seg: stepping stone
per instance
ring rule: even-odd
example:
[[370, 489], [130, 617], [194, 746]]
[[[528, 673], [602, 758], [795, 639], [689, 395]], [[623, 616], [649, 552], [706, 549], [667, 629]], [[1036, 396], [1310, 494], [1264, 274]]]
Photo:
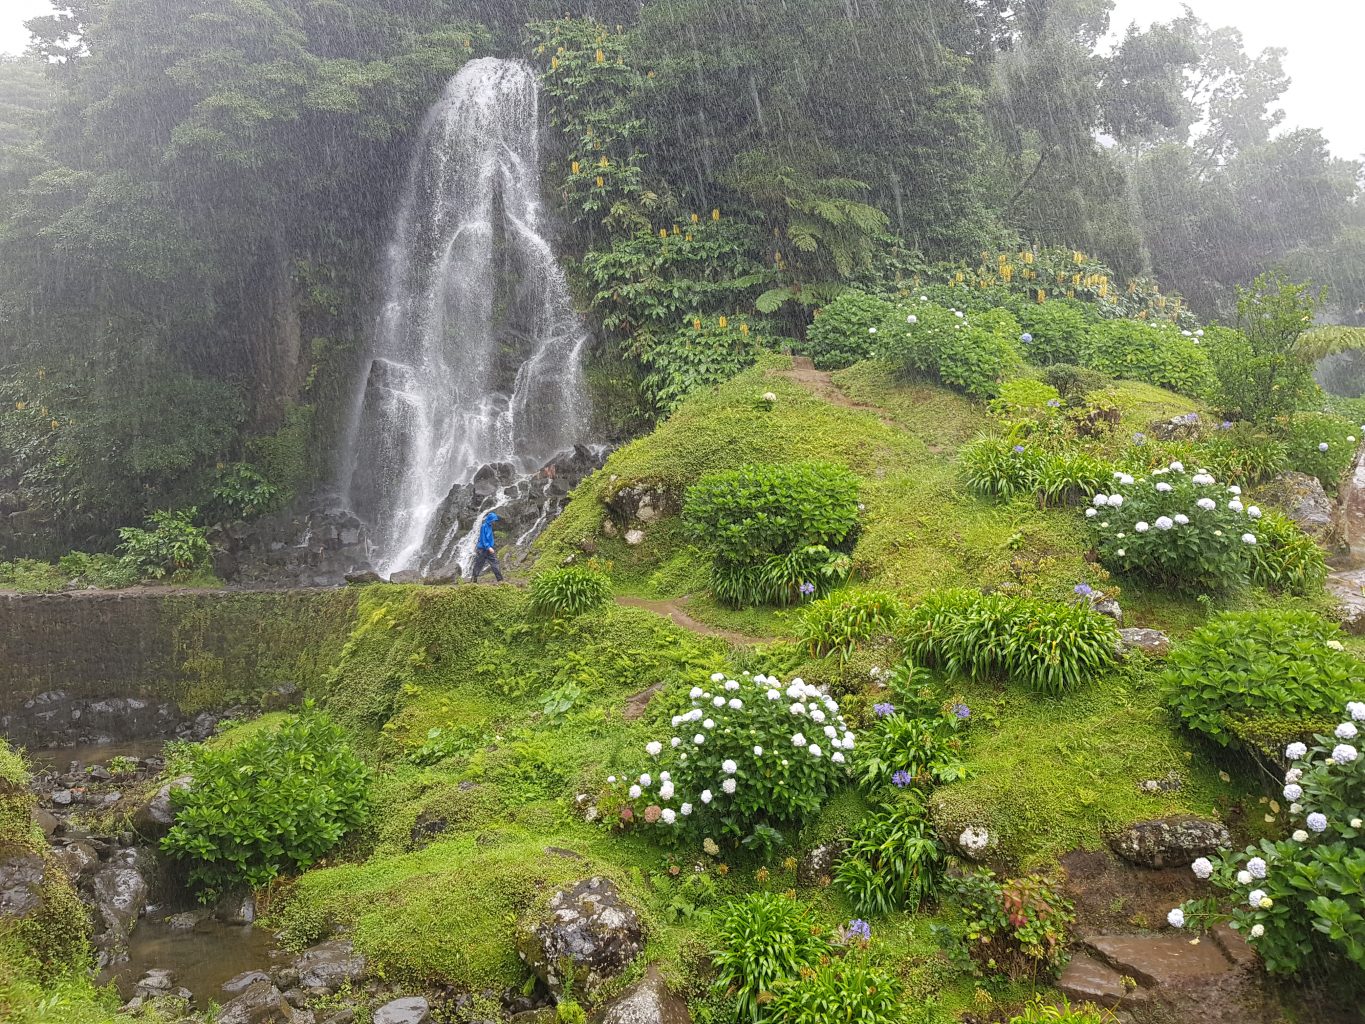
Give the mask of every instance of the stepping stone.
[[1213, 940], [1236, 967], [1246, 969], [1256, 965], [1260, 957], [1239, 931], [1232, 929], [1226, 922], [1215, 925], [1210, 934]]
[[1125, 989], [1122, 975], [1107, 965], [1084, 953], [1078, 953], [1072, 957], [1056, 984], [1057, 989], [1074, 1002], [1091, 1002], [1103, 1007], [1113, 1009], [1148, 1002], [1148, 994], [1138, 989]]
[[1157, 988], [1168, 985], [1177, 988], [1186, 983], [1233, 972], [1234, 968], [1216, 942], [1209, 939], [1192, 944], [1188, 938], [1171, 935], [1100, 935], [1084, 938], [1084, 945], [1115, 970], [1133, 978], [1146, 987]]

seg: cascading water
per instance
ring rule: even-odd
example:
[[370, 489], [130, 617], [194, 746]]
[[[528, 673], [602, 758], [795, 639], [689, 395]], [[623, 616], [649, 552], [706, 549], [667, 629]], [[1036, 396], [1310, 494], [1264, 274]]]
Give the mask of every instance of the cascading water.
[[533, 73], [521, 62], [484, 57], [465, 64], [427, 115], [409, 172], [385, 266], [386, 295], [366, 373], [357, 394], [345, 449], [350, 457], [342, 478], [348, 506], [367, 523], [374, 567], [382, 573], [431, 565], [436, 561], [468, 563], [477, 526], [473, 514], [451, 518], [452, 493], [492, 467], [503, 477], [524, 479], [583, 438], [589, 413], [580, 360], [588, 336], [572, 308], [564, 275], [541, 229], [537, 127], [537, 85]]

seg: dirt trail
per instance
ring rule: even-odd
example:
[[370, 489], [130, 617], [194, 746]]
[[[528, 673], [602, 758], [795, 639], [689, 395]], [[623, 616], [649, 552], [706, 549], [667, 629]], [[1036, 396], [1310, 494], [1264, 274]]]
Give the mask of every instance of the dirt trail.
[[723, 639], [733, 644], [749, 645], [765, 641], [759, 638], [703, 623], [692, 617], [684, 610], [685, 599], [652, 599], [630, 596], [619, 596], [615, 599], [619, 605], [644, 609], [669, 619], [677, 626], [699, 634]]
[[831, 371], [817, 370], [809, 357], [797, 356], [792, 359], [792, 369], [772, 371], [773, 375], [785, 378], [801, 385], [818, 397], [832, 404], [846, 408], [866, 410], [875, 410], [874, 406], [858, 402], [851, 398], [833, 382]]

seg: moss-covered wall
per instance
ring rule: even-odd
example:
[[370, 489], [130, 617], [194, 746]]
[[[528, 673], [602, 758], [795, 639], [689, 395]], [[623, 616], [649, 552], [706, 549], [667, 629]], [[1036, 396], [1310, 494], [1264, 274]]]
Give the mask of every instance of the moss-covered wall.
[[59, 689], [74, 697], [140, 696], [173, 701], [189, 712], [233, 703], [291, 682], [306, 690], [314, 689], [350, 634], [358, 600], [355, 589], [254, 592], [228, 591], [181, 592], [148, 590], [0, 596], [0, 713], [18, 706], [38, 694]]

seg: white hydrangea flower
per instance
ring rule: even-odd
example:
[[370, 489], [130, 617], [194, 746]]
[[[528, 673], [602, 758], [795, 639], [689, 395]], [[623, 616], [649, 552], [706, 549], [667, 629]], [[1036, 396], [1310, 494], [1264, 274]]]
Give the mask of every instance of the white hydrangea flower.
[[908, 314], [906, 320], [907, 324], [913, 324], [917, 323], [918, 319], [915, 314]]
[[1254, 546], [1257, 542], [1257, 539], [1254, 534], [1248, 532], [1240, 536], [1243, 543]]
[[614, 774], [607, 777], [607, 784], [614, 784], [617, 782], [617, 778]]
[[743, 701], [738, 698], [731, 698], [728, 702], [728, 706], [733, 710], [739, 710], [743, 708]]
[[1253, 877], [1248, 870], [1242, 869], [1237, 872], [1236, 878], [1239, 884], [1244, 885], [1249, 885], [1253, 882]]
[[628, 791], [628, 794], [631, 799], [638, 799], [642, 794], [642, 790], [640, 786], [636, 785], [632, 785]]
[[741, 684], [736, 681], [730, 680], [725, 682], [725, 689], [728, 691], [735, 691], [739, 689]]
[[704, 744], [705, 738], [704, 734], [699, 733], [693, 736], [693, 744], [699, 746]]
[[1178, 461], [1174, 461], [1169, 464], [1170, 471], [1179, 473], [1183, 473], [1185, 468], [1182, 462]]
[[1118, 548], [1116, 554], [1120, 557], [1126, 557], [1126, 549], [1122, 548]]
[[854, 750], [854, 739], [853, 734], [849, 732], [845, 732], [842, 738], [842, 747], [846, 750]]
[[659, 776], [661, 781], [671, 781], [671, 776], [670, 772], [666, 771], [662, 771]]
[[826, 725], [823, 730], [825, 736], [830, 739], [836, 739], [838, 734], [835, 726], [831, 725]]
[[1313, 832], [1320, 833], [1324, 832], [1328, 826], [1328, 822], [1326, 816], [1319, 812], [1313, 812], [1308, 815], [1305, 822], [1309, 830]]
[[735, 761], [731, 759], [726, 759], [722, 764], [722, 771], [728, 774], [734, 774], [737, 770], [737, 765]]
[[1246, 511], [1249, 517], [1253, 519], [1259, 519], [1262, 515], [1261, 509], [1257, 506], [1253, 505], [1248, 507]]
[[682, 742], [680, 737], [675, 736], [670, 739], [670, 746], [673, 748], [677, 748]]
[[657, 757], [662, 752], [662, 744], [658, 741], [650, 741], [646, 746], [646, 750], [649, 755]]
[[1157, 492], [1166, 493], [1172, 491], [1172, 485], [1163, 481], [1155, 484]]
[[1293, 831], [1291, 838], [1296, 842], [1302, 843], [1307, 841], [1309, 837], [1308, 833], [1301, 829]]
[[1097, 509], [1093, 507], [1090, 507], [1085, 510], [1085, 516], [1088, 518], [1093, 518], [1098, 514]]
[[1171, 518], [1163, 515], [1158, 517], [1154, 523], [1155, 527], [1159, 530], [1164, 531], [1170, 530], [1174, 524]]
[[1175, 524], [1181, 526], [1189, 524], [1189, 517], [1182, 513], [1178, 513], [1173, 517]]
[[845, 757], [843, 753], [837, 751], [831, 755], [831, 759], [834, 763], [841, 764], [845, 764]]
[[1254, 908], [1259, 907], [1261, 901], [1266, 895], [1264, 891], [1260, 889], [1254, 889], [1248, 895], [1247, 902], [1249, 906]]
[[1334, 746], [1332, 753], [1332, 760], [1339, 764], [1348, 764], [1355, 761], [1358, 756], [1358, 752], [1356, 748], [1350, 744], [1344, 743]]
[[1365, 721], [1365, 702], [1353, 701], [1346, 704], [1346, 712], [1353, 721]]
[[649, 773], [642, 773], [639, 777], [639, 784], [644, 788], [648, 788], [653, 784], [653, 779]]
[[1295, 783], [1292, 783], [1285, 786], [1283, 790], [1283, 794], [1285, 798], [1291, 801], [1297, 801], [1301, 799], [1303, 792], [1302, 787]]
[[1335, 734], [1336, 738], [1344, 740], [1354, 739], [1359, 731], [1353, 722], [1345, 722], [1338, 725], [1335, 730]]
[[737, 784], [735, 778], [725, 778], [722, 783], [722, 790], [728, 795], [733, 794], [736, 790]]
[[1259, 857], [1251, 857], [1246, 864], [1246, 868], [1255, 879], [1263, 879], [1267, 877], [1267, 865], [1264, 859]]
[[764, 748], [760, 745], [755, 745], [753, 748], [753, 753], [755, 757], [762, 757], [764, 752]]
[[1185, 917], [1182, 909], [1177, 907], [1170, 910], [1167, 916], [1168, 923], [1173, 927], [1178, 929], [1184, 927], [1185, 921]]
[[803, 702], [793, 702], [789, 708], [789, 713], [794, 716], [806, 715], [806, 708]]
[[1092, 501], [1093, 505], [1097, 507], [1102, 507], [1108, 504], [1108, 496], [1103, 493], [1098, 493], [1093, 496]]
[[1285, 749], [1285, 757], [1293, 762], [1301, 759], [1307, 754], [1307, 746], [1302, 742], [1296, 741], [1287, 745]]
[[977, 826], [967, 826], [959, 836], [959, 843], [962, 848], [969, 851], [976, 852], [985, 849], [989, 842], [989, 831], [983, 827]]
[[1192, 478], [1192, 482], [1197, 485], [1202, 486], [1212, 485], [1215, 481], [1211, 475], [1204, 473], [1197, 473]]
[[1295, 815], [1301, 812], [1302, 808], [1301, 804], [1297, 802], [1292, 802], [1289, 806], [1290, 813]]
[[1211, 861], [1205, 857], [1199, 857], [1192, 862], [1191, 869], [1195, 876], [1202, 880], [1206, 880], [1211, 876], [1213, 869]]
[[823, 752], [818, 744], [810, 744], [807, 751], [814, 757], [818, 758], [822, 756]]
[[1216, 502], [1212, 499], [1207, 497], [1199, 498], [1196, 503], [1198, 507], [1204, 510], [1209, 511], [1216, 509]]
[[684, 802], [679, 809], [680, 813], [684, 816], [688, 816], [692, 813], [693, 805], [689, 802]]
[[1125, 473], [1119, 477], [1120, 484], [1126, 486], [1134, 484], [1134, 477]]
[[703, 804], [708, 804], [712, 802], [713, 798], [712, 790], [704, 789], [701, 793], [699, 798]]
[[724, 681], [725, 677], [724, 673], [720, 672], [717, 672], [710, 675], [710, 682], [717, 683]]
[[1296, 783], [1300, 781], [1302, 777], [1302, 769], [1296, 768], [1291, 768], [1286, 772], [1285, 779], [1285, 783]]
[[671, 800], [675, 793], [675, 789], [674, 784], [670, 781], [664, 781], [659, 788], [659, 798], [664, 801]]
[[781, 695], [780, 692], [774, 689], [768, 689], [765, 694], [766, 698], [771, 701], [775, 701], [781, 699]]
[[807, 741], [803, 734], [798, 732], [791, 737], [791, 744], [796, 747], [801, 747], [806, 745]]
[[1329, 450], [1329, 444], [1326, 442], [1322, 442], [1318, 444], [1318, 450], [1321, 452], [1325, 452]]
[[1350, 828], [1358, 830], [1361, 829], [1363, 823], [1361, 818], [1352, 818], [1349, 823]]
[[1249, 932], [1250, 938], [1257, 939], [1263, 936], [1265, 932], [1264, 924], [1257, 923], [1252, 926]]
[[711, 698], [711, 704], [715, 707], [719, 708], [725, 706], [725, 697], [717, 695]]
[[1150, 528], [1149, 524], [1144, 521], [1140, 521], [1135, 524], [1134, 529], [1136, 533], [1147, 533]]
[[1108, 503], [1109, 507], [1119, 507], [1124, 503], [1124, 498], [1120, 493], [1109, 496]]
[[714, 729], [715, 723], [713, 719], [707, 717], [702, 723], [703, 728], [709, 730]]
[[689, 697], [694, 700], [698, 699], [702, 696], [703, 692], [702, 688], [694, 685], [689, 692]]
[[677, 815], [674, 809], [666, 808], [661, 811], [661, 819], [665, 825], [673, 825], [676, 821]]
[[1241, 501], [1234, 498], [1233, 500], [1229, 501], [1227, 506], [1231, 511], [1238, 512], [1243, 512], [1244, 507]]
[[817, 707], [811, 707], [809, 710], [809, 715], [814, 722], [821, 723], [825, 722], [827, 717], [824, 711]]
[[1235, 496], [1240, 496], [1242, 493], [1240, 486], [1234, 484], [1229, 486], [1226, 491]]

